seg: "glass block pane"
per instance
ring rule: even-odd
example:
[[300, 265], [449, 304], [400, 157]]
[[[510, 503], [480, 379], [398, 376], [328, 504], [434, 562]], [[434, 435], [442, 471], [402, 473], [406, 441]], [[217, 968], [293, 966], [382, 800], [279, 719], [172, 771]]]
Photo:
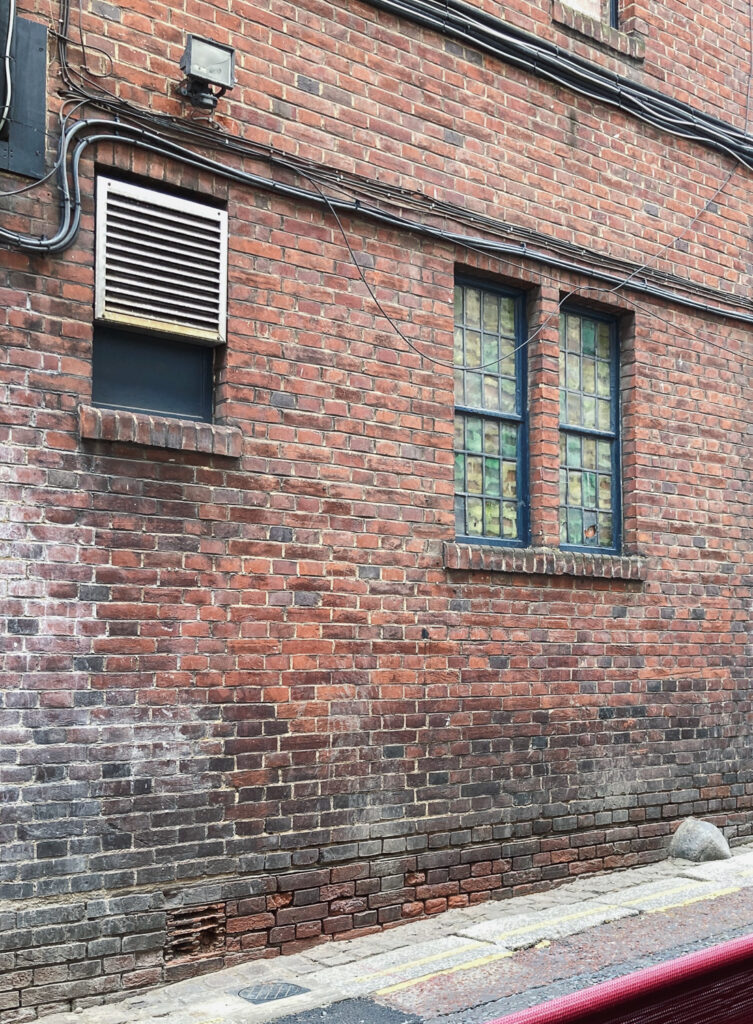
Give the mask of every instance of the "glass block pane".
[[564, 423], [567, 419], [566, 393], [563, 389], [560, 392], [560, 421]]
[[582, 476], [582, 504], [588, 508], [595, 508], [597, 503], [596, 501], [597, 485], [597, 478], [595, 473], [585, 472]]
[[463, 333], [462, 328], [456, 327], [454, 330], [454, 342], [453, 357], [455, 365], [459, 366], [463, 365]]
[[484, 403], [483, 407], [491, 411], [497, 411], [500, 405], [499, 388], [499, 377], [488, 375], [484, 377]]
[[565, 467], [567, 464], [567, 435], [560, 431], [559, 444], [560, 452], [559, 450], [560, 466]]
[[559, 475], [559, 495], [560, 505], [566, 505], [567, 501], [567, 471], [561, 468]]
[[517, 506], [514, 502], [505, 501], [502, 505], [502, 514], [503, 520], [502, 524], [503, 530], [503, 537], [507, 539], [516, 539], [518, 534], [517, 525]]
[[516, 413], [516, 406], [515, 381], [504, 377], [501, 380], [501, 412]]
[[582, 422], [582, 415], [581, 398], [580, 394], [568, 392], [567, 408], [568, 412], [567, 422], [572, 425], [580, 425]]
[[464, 389], [463, 374], [461, 370], [454, 370], [454, 391], [456, 404], [464, 405]]
[[465, 338], [465, 357], [466, 365], [470, 367], [478, 367], [481, 363], [481, 336], [478, 332], [472, 331], [467, 331]]
[[490, 420], [484, 420], [484, 453], [491, 455], [497, 455], [500, 451], [500, 425], [498, 421]]
[[494, 373], [498, 373], [499, 359], [499, 340], [497, 335], [484, 334], [482, 341], [482, 360], [484, 368]]
[[483, 493], [483, 461], [481, 457], [475, 456], [467, 456], [466, 462], [467, 491], [472, 493], [479, 494]]
[[597, 516], [595, 512], [584, 510], [583, 517], [583, 540], [585, 545], [598, 545], [598, 531]]
[[582, 440], [583, 468], [592, 470], [596, 468], [596, 439], [584, 437]]
[[506, 356], [499, 361], [499, 371], [500, 375], [513, 379], [516, 377], [514, 356]]
[[459, 286], [455, 286], [454, 291], [454, 318], [456, 324], [462, 322], [463, 316], [463, 288]]
[[499, 296], [493, 293], [485, 292], [483, 298], [483, 324], [484, 330], [495, 336], [499, 333]]
[[570, 470], [568, 474], [568, 505], [572, 506], [575, 505], [581, 506], [582, 502], [582, 475], [580, 471], [574, 471]]
[[580, 438], [576, 435], [566, 435], [567, 441], [567, 458], [566, 462], [568, 466], [578, 468], [581, 466], [581, 443]]
[[598, 443], [598, 455], [597, 468], [600, 470], [604, 470], [611, 471], [612, 466], [611, 447], [611, 442], [599, 440]]
[[600, 359], [609, 360], [611, 355], [610, 331], [608, 323], [599, 323], [598, 328], [597, 349], [597, 353]]
[[465, 499], [461, 496], [456, 496], [454, 502], [455, 524], [455, 531], [457, 535], [462, 535], [466, 533], [465, 518]]
[[559, 383], [560, 387], [564, 387], [566, 383], [566, 356], [564, 351], [560, 350], [559, 355]]
[[609, 363], [599, 360], [597, 363], [597, 392], [599, 396], [606, 397], [610, 397], [611, 387], [611, 368]]
[[584, 396], [582, 403], [582, 421], [584, 427], [592, 429], [596, 427], [597, 410], [596, 409], [596, 398], [589, 396]]
[[573, 544], [583, 544], [583, 529], [582, 510], [579, 508], [568, 508], [567, 515], [568, 543]]
[[609, 401], [600, 399], [598, 401], [598, 427], [600, 430], [609, 431], [611, 428], [611, 405]]
[[512, 298], [501, 298], [500, 309], [501, 316], [500, 323], [501, 332], [508, 335], [515, 335], [514, 301]]
[[515, 499], [517, 496], [517, 467], [515, 463], [508, 462], [504, 462], [502, 472], [502, 493], [504, 498]]
[[470, 327], [480, 327], [480, 306], [481, 298], [479, 290], [474, 288], [465, 288], [465, 322]]
[[598, 505], [600, 509], [610, 511], [612, 507], [612, 479], [610, 475], [600, 475], [598, 482]]
[[504, 457], [515, 459], [517, 456], [517, 439], [518, 427], [514, 424], [506, 423], [502, 425], [501, 444], [501, 452]]
[[482, 403], [482, 378], [480, 374], [476, 374], [466, 373], [466, 404], [475, 407], [480, 408]]
[[599, 519], [598, 528], [598, 540], [600, 545], [605, 546], [612, 546], [614, 541], [613, 534], [613, 521], [612, 514], [600, 513], [598, 519]]
[[501, 534], [500, 507], [500, 502], [486, 499], [485, 504], [485, 535], [498, 538]]
[[582, 346], [583, 354], [587, 356], [594, 356], [596, 349], [596, 325], [594, 321], [585, 318], [582, 323]]
[[567, 387], [571, 389], [580, 389], [580, 358], [571, 352], [567, 357]]
[[560, 542], [565, 545], [568, 542], [567, 529], [567, 511], [566, 507], [561, 507], [559, 511], [560, 537]]
[[588, 394], [592, 395], [596, 393], [596, 361], [592, 358], [584, 358], [582, 362], [583, 386], [583, 391]]
[[456, 491], [465, 491], [465, 458], [463, 454], [457, 453], [455, 454], [454, 469], [454, 485]]
[[468, 497], [466, 505], [467, 527], [468, 534], [481, 536], [483, 533], [483, 503], [480, 498]]
[[482, 427], [483, 421], [478, 417], [469, 415], [466, 419], [466, 446], [469, 451], [474, 452], [482, 452]]
[[567, 349], [574, 352], [580, 352], [580, 317], [573, 315], [567, 315]]
[[485, 465], [484, 488], [484, 493], [493, 496], [500, 496], [501, 491], [500, 482], [500, 475], [501, 463], [499, 459], [487, 458]]
[[465, 448], [464, 433], [465, 435], [465, 421], [464, 417], [456, 414], [454, 422], [454, 447], [457, 452]]

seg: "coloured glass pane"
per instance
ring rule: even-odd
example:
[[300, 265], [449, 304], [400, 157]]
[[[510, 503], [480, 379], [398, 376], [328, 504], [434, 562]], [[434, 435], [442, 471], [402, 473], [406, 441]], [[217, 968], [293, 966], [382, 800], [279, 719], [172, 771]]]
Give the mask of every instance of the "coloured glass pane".
[[499, 331], [499, 296], [489, 292], [483, 294], [483, 326], [485, 331], [492, 335], [498, 335]]
[[477, 415], [457, 410], [454, 441], [455, 447], [456, 532], [460, 535], [483, 536], [499, 539], [518, 539], [518, 416], [521, 404], [519, 389], [516, 326], [516, 300], [495, 291], [459, 284], [455, 290], [454, 358], [456, 365], [456, 405], [478, 410]]
[[467, 500], [466, 510], [467, 528], [468, 534], [473, 535], [482, 535], [483, 531], [483, 503], [481, 499], [470, 496]]
[[484, 483], [484, 492], [489, 495], [496, 496], [500, 496], [500, 474], [501, 464], [499, 459], [486, 458], [485, 462]]
[[499, 501], [485, 500], [485, 528], [484, 532], [486, 536], [497, 537], [501, 536], [500, 505]]
[[614, 383], [614, 350], [612, 325], [600, 318], [567, 311], [561, 319], [560, 360], [560, 542], [579, 546], [612, 547], [614, 543], [615, 511], [614, 507], [617, 400]]
[[510, 336], [515, 336], [515, 330], [514, 299], [506, 297], [501, 299], [500, 311], [501, 315], [500, 326], [501, 332]]

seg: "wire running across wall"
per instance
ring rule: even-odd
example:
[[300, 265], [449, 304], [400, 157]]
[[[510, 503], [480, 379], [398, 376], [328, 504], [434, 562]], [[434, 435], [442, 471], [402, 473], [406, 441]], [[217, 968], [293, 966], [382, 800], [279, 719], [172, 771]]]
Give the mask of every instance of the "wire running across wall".
[[[71, 72], [66, 50], [70, 40], [70, 0], [62, 0], [58, 40], [62, 75], [70, 91], [68, 101], [76, 105], [61, 119], [60, 146], [54, 167], [41, 181], [58, 174], [62, 213], [57, 232], [52, 237], [35, 237], [0, 228], [0, 240], [29, 252], [56, 253], [68, 247], [76, 237], [81, 217], [80, 160], [85, 150], [102, 142], [124, 143], [249, 186], [322, 206], [335, 213], [355, 267], [382, 313], [407, 344], [416, 348], [380, 306], [347, 240], [340, 215], [351, 214], [483, 254], [514, 266], [513, 260], [522, 260], [602, 282], [585, 290], [605, 295], [625, 288], [705, 314], [753, 325], [753, 302], [667, 274], [651, 273], [660, 283], [650, 282], [646, 265], [621, 264], [622, 274], [613, 270], [616, 263], [586, 249], [530, 233], [546, 244], [547, 251], [524, 242], [500, 239], [499, 234], [518, 235], [522, 229], [433, 200], [417, 192], [391, 187], [291, 157], [267, 147], [223, 135], [212, 129], [136, 108], [94, 82], [95, 92], [87, 85], [85, 71], [78, 72], [79, 82]], [[208, 144], [213, 149], [264, 160], [271, 166], [306, 179], [314, 185], [314, 191], [238, 169], [179, 143], [176, 136], [183, 142]], [[457, 221], [464, 218], [497, 235], [496, 239], [449, 230], [403, 216], [405, 206]], [[70, 122], [85, 104], [110, 114], [107, 118], [85, 118]], [[726, 180], [685, 230], [689, 229], [726, 186]], [[326, 193], [324, 188], [357, 195], [344, 201]], [[440, 364], [443, 360], [415, 349], [421, 357]], [[385, 205], [377, 206], [367, 200], [369, 192]], [[6, 194], [14, 194], [32, 189], [38, 182]], [[712, 297], [716, 302], [704, 302], [692, 295]], [[86, 48], [79, 18], [82, 52]], [[688, 290], [687, 295], [677, 291], [677, 286]]]

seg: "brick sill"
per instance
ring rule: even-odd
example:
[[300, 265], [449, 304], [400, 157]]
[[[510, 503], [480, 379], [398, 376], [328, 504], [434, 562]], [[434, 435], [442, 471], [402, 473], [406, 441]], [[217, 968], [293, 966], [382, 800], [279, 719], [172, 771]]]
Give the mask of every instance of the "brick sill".
[[242, 434], [239, 428], [124, 411], [81, 405], [79, 409], [79, 425], [81, 438], [128, 443], [174, 450], [202, 452], [239, 459], [242, 453]]
[[609, 49], [639, 61], [643, 61], [645, 56], [645, 36], [637, 31], [628, 33], [612, 27], [597, 19], [588, 16], [576, 10], [560, 0], [552, 0], [552, 19], [555, 23], [563, 26]]
[[517, 574], [531, 574], [551, 576], [567, 576], [644, 581], [647, 574], [647, 561], [645, 557], [636, 555], [615, 555], [566, 551], [550, 548], [510, 548], [445, 542], [443, 546], [443, 568], [454, 570]]

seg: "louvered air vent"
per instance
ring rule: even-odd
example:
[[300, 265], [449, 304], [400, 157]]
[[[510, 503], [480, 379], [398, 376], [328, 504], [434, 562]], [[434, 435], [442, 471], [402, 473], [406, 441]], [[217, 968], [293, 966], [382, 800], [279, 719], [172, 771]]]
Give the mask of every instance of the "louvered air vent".
[[175, 335], [211, 344], [224, 344], [226, 335], [227, 212], [195, 202], [107, 178], [99, 177], [97, 191], [97, 259], [95, 317], [100, 320]]

